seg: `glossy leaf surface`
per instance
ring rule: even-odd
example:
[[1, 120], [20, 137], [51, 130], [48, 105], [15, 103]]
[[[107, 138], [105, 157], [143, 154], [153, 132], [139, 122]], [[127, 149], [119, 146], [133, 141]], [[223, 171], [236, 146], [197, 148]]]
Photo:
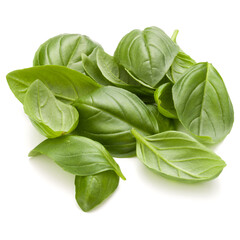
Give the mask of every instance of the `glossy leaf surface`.
[[173, 84], [170, 82], [169, 82], [159, 86], [155, 91], [154, 94], [154, 98], [156, 103], [158, 107], [159, 112], [166, 117], [171, 118], [177, 118], [177, 116], [173, 101], [172, 94], [172, 88]]
[[100, 46], [99, 44], [93, 41], [88, 37], [84, 35], [76, 34], [62, 34], [51, 38], [42, 44], [37, 51], [34, 58], [33, 63], [34, 66], [45, 65], [58, 65], [67, 67], [84, 73], [84, 70], [82, 64], [82, 52], [86, 55], [90, 55], [95, 48]]
[[195, 139], [184, 133], [173, 131], [169, 131], [145, 137], [143, 136], [133, 129], [132, 132], [137, 140], [137, 156], [146, 166], [155, 172], [163, 176], [174, 180], [186, 182], [198, 182], [210, 180], [218, 176], [226, 165], [222, 159], [209, 149], [195, 140]]
[[24, 103], [24, 111], [29, 117], [33, 124], [39, 132], [48, 138], [54, 138], [69, 133], [75, 129], [78, 123], [79, 115], [76, 109], [72, 106], [64, 103], [56, 99], [52, 92], [39, 80], [35, 80], [29, 87], [25, 96]]
[[101, 86], [95, 82], [95, 81], [81, 73], [62, 66], [38, 66], [25, 69], [17, 70], [9, 73], [6, 77], [10, 88], [18, 100], [23, 103], [25, 95], [30, 85], [36, 80], [41, 80], [54, 94], [58, 99], [68, 103], [71, 103], [78, 99], [80, 96], [87, 95]]
[[143, 30], [134, 30], [129, 33], [123, 37], [118, 46], [116, 50], [114, 55], [119, 63], [127, 69], [134, 75], [142, 81], [148, 85], [152, 87], [156, 87], [163, 78], [169, 69], [172, 64], [174, 59], [179, 51], [178, 47], [162, 30], [156, 27], [150, 27]]
[[114, 87], [106, 86], [108, 87], [103, 87], [95, 91], [90, 95], [80, 98], [74, 105], [78, 110], [80, 117], [79, 123], [74, 133], [85, 136], [100, 142], [115, 156], [122, 157], [133, 156], [135, 153], [136, 142], [130, 131], [133, 127], [145, 134], [151, 135], [159, 132], [158, 124], [155, 117], [141, 100], [135, 95], [123, 89]]
[[42, 154], [47, 156], [52, 159], [61, 167], [65, 170], [75, 175], [84, 176], [94, 175], [95, 174], [110, 170], [114, 171], [123, 179], [125, 179], [118, 165], [105, 148], [99, 143], [85, 137], [79, 136], [63, 136], [59, 138], [52, 139], [48, 139], [42, 142], [29, 153], [29, 156], [34, 156]]
[[[171, 66], [168, 72], [169, 75], [173, 82], [177, 82], [188, 69], [189, 68], [193, 65], [196, 64], [195, 60], [194, 60], [188, 55], [180, 49]], [[176, 30], [173, 34], [172, 39], [174, 43], [176, 43], [177, 33], [178, 35], [178, 30]]]
[[184, 127], [196, 136], [198, 136], [201, 141], [212, 143], [218, 142], [225, 138], [232, 128], [234, 117], [233, 109], [231, 101], [223, 81], [216, 69], [210, 63], [199, 63], [192, 66], [185, 74], [173, 87], [173, 98], [178, 117]]
[[115, 191], [118, 186], [119, 182], [119, 176], [113, 171], [104, 171], [106, 172], [102, 172], [95, 175], [85, 176], [76, 176], [75, 179], [75, 190], [76, 194], [75, 197], [78, 204], [82, 210], [86, 212], [89, 211], [106, 199], [110, 195]]

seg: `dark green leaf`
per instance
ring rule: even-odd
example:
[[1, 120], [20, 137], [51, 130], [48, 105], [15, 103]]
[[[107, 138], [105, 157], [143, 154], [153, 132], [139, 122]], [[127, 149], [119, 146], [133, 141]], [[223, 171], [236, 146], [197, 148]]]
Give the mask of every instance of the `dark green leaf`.
[[10, 88], [18, 100], [23, 103], [25, 95], [27, 91], [29, 86], [36, 80], [41, 80], [54, 94], [58, 99], [68, 103], [72, 103], [80, 97], [86, 95], [100, 87], [95, 81], [81, 73], [62, 66], [38, 66], [20, 70], [16, 70], [11, 72], [7, 75], [7, 80]]
[[34, 58], [33, 63], [34, 66], [45, 65], [58, 65], [67, 67], [84, 73], [84, 70], [82, 64], [82, 52], [86, 55], [90, 55], [95, 48], [100, 46], [99, 44], [93, 41], [88, 37], [84, 35], [76, 34], [62, 34], [51, 38], [41, 45], [37, 51]]
[[135, 153], [136, 142], [130, 131], [133, 127], [145, 134], [151, 135], [159, 132], [158, 124], [155, 117], [141, 100], [135, 95], [123, 89], [114, 87], [106, 86], [108, 87], [103, 87], [95, 91], [89, 95], [81, 98], [74, 104], [79, 112], [80, 117], [79, 124], [74, 133], [85, 136], [100, 142], [115, 156], [122, 157], [133, 156]]
[[87, 176], [92, 175], [106, 171], [110, 170], [114, 171], [123, 179], [125, 179], [118, 165], [111, 156], [105, 148], [99, 143], [85, 137], [77, 136], [68, 136], [52, 139], [48, 139], [42, 142], [29, 153], [29, 156], [35, 156], [41, 154], [43, 154], [54, 160], [57, 164], [65, 170], [75, 175], [82, 176]]
[[179, 181], [188, 182], [198, 182], [210, 180], [218, 176], [226, 165], [222, 159], [209, 149], [195, 140], [195, 139], [184, 133], [173, 131], [169, 131], [145, 137], [143, 136], [133, 129], [132, 132], [137, 140], [137, 156], [146, 166], [155, 172], [165, 177]]
[[234, 116], [232, 104], [226, 88], [221, 77], [215, 68], [210, 63], [199, 63], [192, 66], [184, 75], [173, 87], [173, 98], [178, 117], [181, 122], [186, 129], [199, 138], [199, 140], [211, 143], [216, 143], [224, 139], [231, 129], [234, 121]]
[[113, 193], [116, 189], [119, 183], [119, 176], [113, 171], [104, 171], [106, 172], [102, 172], [95, 175], [85, 176], [76, 176], [75, 178], [75, 182], [76, 200], [81, 209], [86, 212], [92, 209], [103, 201]]
[[119, 63], [131, 72], [137, 78], [146, 84], [152, 87], [156, 87], [163, 78], [169, 69], [172, 64], [174, 59], [179, 51], [178, 47], [162, 30], [156, 27], [149, 27], [142, 31], [138, 30], [134, 30], [129, 33], [123, 37], [118, 46], [116, 50], [114, 55]]
[[77, 110], [72, 106], [64, 103], [56, 99], [52, 92], [39, 80], [35, 80], [29, 87], [25, 96], [24, 103], [24, 110], [31, 120], [33, 124], [37, 129], [40, 133], [49, 138], [54, 138], [69, 133], [75, 129], [78, 123], [79, 116]]

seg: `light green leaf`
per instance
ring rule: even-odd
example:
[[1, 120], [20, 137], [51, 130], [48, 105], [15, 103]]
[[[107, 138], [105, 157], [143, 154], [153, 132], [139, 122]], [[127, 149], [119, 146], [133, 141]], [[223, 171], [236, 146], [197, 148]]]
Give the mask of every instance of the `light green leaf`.
[[75, 175], [82, 176], [87, 176], [92, 175], [106, 171], [110, 170], [114, 171], [123, 179], [125, 179], [118, 165], [111, 156], [105, 148], [99, 143], [88, 138], [80, 136], [72, 136], [68, 135], [53, 139], [48, 139], [42, 142], [29, 153], [29, 157], [34, 156], [41, 154], [45, 155], [52, 159], [61, 167], [65, 170]]
[[108, 197], [115, 191], [118, 186], [119, 182], [119, 176], [113, 171], [104, 171], [106, 172], [102, 172], [95, 175], [85, 176], [76, 176], [75, 179], [75, 189], [76, 193], [75, 197], [78, 204], [83, 211], [87, 212], [94, 208]]
[[135, 130], [133, 128], [132, 133], [137, 138], [137, 156], [147, 167], [164, 177], [179, 181], [188, 182], [196, 182], [207, 181], [217, 177], [226, 165], [222, 159], [209, 149], [195, 140], [195, 139], [184, 133], [175, 131], [169, 131], [145, 137]]
[[40, 133], [49, 138], [54, 138], [72, 132], [76, 127], [78, 123], [79, 116], [77, 110], [72, 106], [64, 103], [56, 99], [52, 92], [39, 80], [35, 80], [29, 87], [25, 96], [24, 103], [24, 111], [29, 117], [33, 124], [37, 129]]
[[148, 98], [152, 100], [152, 97], [154, 89], [150, 87], [147, 87], [142, 85], [129, 75], [127, 71], [121, 66], [116, 62], [115, 58], [111, 56], [106, 53], [101, 49], [98, 49], [97, 54], [97, 64], [103, 76], [112, 84], [117, 87], [125, 89], [132, 92], [136, 94], [141, 98]]
[[16, 70], [12, 72], [8, 73], [6, 77], [10, 88], [18, 100], [23, 103], [25, 95], [30, 85], [37, 79], [42, 81], [53, 93], [59, 100], [69, 103], [73, 102], [82, 96], [87, 95], [91, 92], [101, 87], [100, 85], [90, 78], [81, 73], [62, 66], [38, 66], [20, 70]]
[[[195, 60], [194, 60], [188, 55], [180, 49], [171, 66], [168, 72], [168, 75], [173, 82], [173, 83], [178, 81], [187, 70], [190, 67], [195, 64], [196, 64]], [[172, 36], [172, 39], [174, 43], [176, 43], [176, 39], [178, 34], [178, 30], [175, 30]]]
[[231, 129], [234, 121], [234, 116], [232, 104], [226, 88], [221, 77], [215, 68], [210, 63], [199, 63], [189, 68], [182, 78], [173, 86], [173, 98], [176, 111], [179, 119], [183, 126], [201, 141], [212, 143], [216, 143], [224, 139]]
[[112, 85], [103, 75], [99, 69], [97, 65], [96, 58], [96, 53], [98, 48], [95, 48], [91, 55], [88, 56], [84, 54], [82, 54], [82, 61], [83, 67], [87, 75], [90, 77], [98, 83], [102, 85]]
[[118, 46], [114, 54], [114, 55], [118, 62], [132, 73], [137, 78], [141, 81], [148, 85], [152, 87], [157, 87], [169, 69], [173, 62], [179, 50], [178, 46], [160, 29], [156, 27], [148, 27], [142, 31], [140, 30], [134, 30], [129, 33], [123, 37]]
[[90, 55], [95, 48], [100, 46], [99, 44], [93, 41], [88, 37], [84, 35], [76, 34], [62, 34], [51, 38], [42, 44], [37, 51], [34, 58], [33, 63], [34, 66], [45, 65], [58, 65], [67, 67], [84, 73], [84, 70], [82, 64], [82, 52], [86, 55]]
[[170, 82], [160, 85], [155, 91], [154, 94], [154, 98], [156, 103], [158, 107], [159, 112], [166, 117], [171, 118], [177, 118], [177, 116], [173, 101], [172, 94], [172, 88], [173, 84]]
[[130, 131], [133, 127], [145, 134], [151, 135], [159, 132], [158, 124], [155, 117], [141, 100], [135, 95], [123, 89], [109, 86], [107, 86], [99, 89], [87, 96], [80, 98], [74, 105], [77, 109], [81, 117], [80, 118], [78, 126], [75, 131], [74, 134], [82, 135], [100, 142], [115, 156], [122, 157], [131, 156], [135, 155], [136, 142]]

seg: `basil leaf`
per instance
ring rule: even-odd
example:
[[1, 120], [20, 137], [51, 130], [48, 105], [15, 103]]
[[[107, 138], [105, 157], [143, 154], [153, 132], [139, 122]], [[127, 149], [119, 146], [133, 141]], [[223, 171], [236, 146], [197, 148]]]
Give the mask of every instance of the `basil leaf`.
[[29, 117], [33, 124], [41, 134], [49, 138], [54, 138], [72, 132], [76, 127], [78, 123], [79, 116], [77, 110], [73, 106], [63, 103], [55, 98], [53, 94], [40, 80], [36, 80], [29, 87], [25, 96], [24, 103], [24, 111]]
[[117, 175], [124, 179], [125, 179], [118, 165], [111, 156], [105, 148], [99, 143], [85, 137], [79, 136], [72, 136], [68, 135], [58, 138], [45, 140], [32, 150], [29, 154], [30, 157], [38, 155], [43, 154], [54, 160], [57, 164], [65, 170], [75, 175], [82, 176], [87, 176], [92, 175], [106, 171], [110, 170], [115, 171]]
[[83, 67], [87, 75], [97, 82], [98, 83], [102, 85], [112, 85], [102, 74], [97, 65], [96, 59], [96, 55], [97, 47], [92, 53], [90, 56], [88, 56], [84, 54], [82, 54], [82, 61]]
[[95, 175], [85, 176], [76, 176], [75, 178], [75, 182], [76, 200], [81, 209], [86, 212], [89, 211], [95, 207], [103, 201], [110, 195], [115, 191], [118, 186], [119, 182], [119, 176], [113, 171], [104, 171], [106, 172], [102, 172]]
[[90, 55], [95, 48], [100, 46], [99, 44], [93, 41], [88, 37], [84, 35], [76, 34], [62, 34], [51, 38], [42, 44], [37, 51], [34, 58], [33, 63], [34, 66], [45, 65], [58, 65], [67, 67], [84, 73], [84, 70], [82, 64], [82, 53], [86, 54], [87, 56]]
[[162, 30], [156, 27], [149, 27], [142, 31], [138, 30], [134, 30], [129, 33], [123, 37], [118, 46], [114, 54], [115, 57], [119, 63], [127, 69], [135, 76], [148, 85], [152, 87], [156, 87], [163, 78], [172, 64], [174, 59], [179, 51], [178, 47]]
[[130, 131], [133, 127], [145, 134], [150, 135], [159, 132], [158, 124], [155, 117], [141, 100], [135, 95], [123, 89], [109, 86], [105, 86], [95, 91], [91, 94], [87, 96], [79, 98], [74, 104], [78, 111], [80, 116], [79, 123], [74, 133], [88, 137], [102, 143], [114, 156], [123, 157], [135, 155], [136, 142]]
[[162, 132], [170, 130], [175, 130], [176, 128], [174, 120], [166, 117], [159, 112], [157, 106], [150, 104], [147, 105], [148, 108], [153, 114], [157, 120], [159, 129], [159, 132]]
[[[171, 80], [172, 78], [173, 83], [178, 81], [181, 77], [187, 70], [190, 67], [195, 64], [196, 64], [195, 60], [194, 60], [188, 55], [180, 49], [171, 66], [168, 73], [170, 77]], [[176, 39], [178, 34], [178, 30], [175, 30], [172, 36], [172, 39], [174, 43], [176, 43]]]
[[106, 53], [101, 49], [98, 49], [97, 54], [97, 64], [102, 74], [109, 82], [118, 87], [123, 88], [136, 94], [142, 96], [146, 95], [148, 96], [152, 96], [153, 92], [153, 88], [144, 86], [139, 83], [132, 78], [125, 70], [123, 67], [118, 64], [114, 58]]
[[173, 84], [170, 82], [169, 82], [159, 86], [155, 91], [154, 93], [154, 97], [155, 101], [157, 104], [159, 112], [166, 117], [171, 118], [177, 118], [177, 116], [173, 101], [172, 94], [172, 88]]
[[38, 66], [20, 70], [16, 70], [12, 72], [8, 73], [6, 77], [10, 88], [18, 100], [23, 103], [25, 94], [26, 94], [28, 88], [34, 81], [38, 79], [42, 81], [54, 94], [59, 100], [69, 103], [73, 102], [81, 96], [86, 95], [100, 87], [95, 81], [81, 73], [67, 68], [62, 66]]
[[147, 167], [164, 177], [183, 182], [198, 182], [210, 180], [218, 176], [226, 165], [222, 159], [209, 149], [185, 133], [174, 131], [169, 131], [145, 137], [133, 129], [132, 134], [137, 138], [137, 156]]
[[234, 121], [234, 116], [232, 104], [226, 88], [221, 77], [215, 68], [210, 63], [199, 63], [192, 66], [184, 75], [173, 87], [173, 97], [174, 103], [178, 117], [183, 126], [202, 141], [210, 143], [216, 143], [224, 139], [231, 129]]

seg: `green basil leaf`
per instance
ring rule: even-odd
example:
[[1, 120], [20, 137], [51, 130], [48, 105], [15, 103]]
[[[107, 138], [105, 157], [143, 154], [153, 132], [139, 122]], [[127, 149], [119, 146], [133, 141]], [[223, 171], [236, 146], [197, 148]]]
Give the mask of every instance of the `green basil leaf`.
[[29, 86], [37, 79], [42, 81], [54, 94], [58, 99], [68, 103], [71, 103], [78, 99], [80, 96], [87, 95], [101, 86], [95, 82], [95, 81], [81, 73], [67, 68], [62, 66], [38, 66], [20, 70], [16, 70], [9, 73], [6, 77], [10, 88], [18, 100], [23, 103], [25, 95]]
[[176, 128], [174, 120], [166, 117], [159, 112], [157, 106], [150, 104], [147, 105], [148, 108], [153, 114], [157, 120], [159, 128], [159, 132], [162, 132], [171, 130], [175, 130]]
[[134, 30], [129, 33], [123, 37], [118, 46], [114, 54], [115, 57], [119, 63], [127, 69], [135, 76], [143, 82], [152, 87], [156, 87], [163, 78], [172, 64], [174, 59], [179, 51], [178, 47], [162, 30], [156, 27], [149, 27], [142, 31], [138, 30]]
[[95, 48], [100, 46], [99, 44], [93, 41], [88, 37], [84, 35], [76, 34], [62, 34], [51, 38], [42, 44], [37, 51], [34, 58], [33, 63], [34, 66], [45, 65], [58, 65], [67, 67], [84, 73], [84, 70], [82, 64], [82, 53], [86, 54], [87, 56], [90, 55]]
[[155, 117], [141, 100], [135, 95], [123, 89], [109, 86], [107, 86], [99, 89], [88, 95], [77, 100], [74, 105], [78, 110], [80, 117], [78, 126], [74, 133], [88, 137], [102, 143], [114, 156], [121, 157], [131, 156], [135, 155], [136, 142], [131, 133], [131, 129], [134, 127], [143, 133], [150, 135], [159, 132], [158, 124]]
[[211, 143], [216, 143], [224, 139], [231, 130], [234, 119], [233, 107], [229, 96], [227, 90], [221, 77], [215, 68], [210, 63], [199, 63], [190, 67], [184, 75], [173, 87], [173, 99], [177, 114], [180, 121], [186, 129], [199, 138], [199, 140]]
[[123, 179], [125, 179], [118, 165], [111, 156], [105, 148], [99, 143], [90, 139], [80, 136], [76, 136], [69, 135], [58, 138], [45, 140], [32, 150], [29, 154], [30, 157], [38, 155], [43, 154], [54, 160], [57, 164], [65, 170], [75, 175], [82, 176], [87, 176], [92, 175], [106, 171], [110, 170], [114, 171]]
[[37, 129], [40, 133], [49, 138], [54, 138], [72, 132], [76, 127], [78, 123], [79, 115], [76, 109], [72, 106], [64, 103], [56, 99], [54, 95], [40, 80], [35, 80], [30, 86], [27, 91], [24, 101], [24, 111], [29, 117], [33, 124]]
[[148, 98], [151, 98], [154, 90], [150, 87], [146, 87], [140, 84], [131, 77], [125, 70], [125, 69], [118, 64], [113, 57], [104, 52], [102, 49], [99, 49], [97, 53], [97, 64], [104, 77], [110, 82], [117, 87], [123, 88], [136, 94], [140, 97], [149, 96]]
[[119, 176], [113, 171], [104, 171], [106, 172], [102, 172], [95, 175], [85, 176], [76, 176], [75, 179], [75, 190], [76, 194], [75, 197], [78, 204], [83, 211], [87, 212], [94, 208], [108, 197], [115, 191], [118, 186], [119, 182]]
[[[193, 65], [196, 64], [195, 60], [194, 60], [188, 55], [180, 49], [171, 66], [168, 73], [169, 75], [173, 82], [177, 82], [181, 77], [187, 70], [189, 68]], [[174, 43], [176, 43], [176, 39], [178, 34], [178, 30], [175, 30], [172, 36], [172, 39]]]
[[173, 101], [172, 94], [172, 88], [173, 84], [170, 82], [169, 82], [159, 86], [155, 91], [154, 93], [154, 97], [155, 101], [157, 104], [159, 112], [166, 117], [171, 118], [177, 118], [177, 116]]
[[184, 133], [175, 131], [169, 131], [145, 137], [133, 129], [132, 134], [137, 138], [137, 156], [147, 167], [164, 177], [179, 181], [188, 182], [198, 182], [210, 180], [218, 176], [226, 165], [222, 159], [209, 149], [195, 140], [195, 139]]
[[102, 85], [112, 85], [103, 75], [99, 69], [97, 65], [96, 58], [96, 53], [98, 48], [96, 48], [92, 53], [92, 54], [88, 56], [84, 54], [82, 54], [82, 61], [83, 67], [87, 75], [97, 82], [98, 83]]

